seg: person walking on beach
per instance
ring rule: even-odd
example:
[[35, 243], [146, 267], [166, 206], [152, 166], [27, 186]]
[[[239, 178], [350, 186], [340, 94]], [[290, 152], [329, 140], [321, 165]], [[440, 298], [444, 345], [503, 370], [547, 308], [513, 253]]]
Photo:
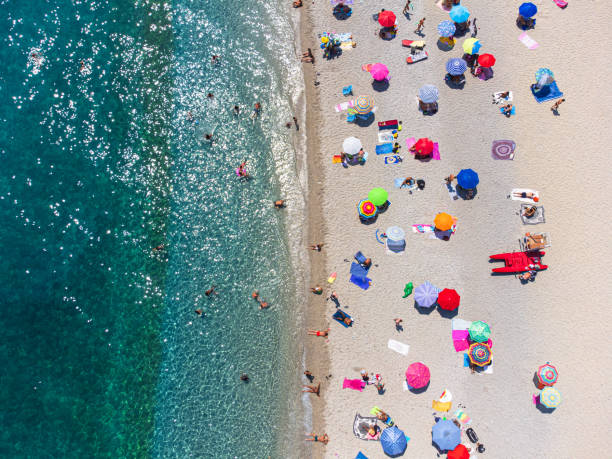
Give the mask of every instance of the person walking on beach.
[[326, 433], [322, 435], [316, 435], [313, 433], [309, 433], [311, 434], [306, 434], [306, 441], [310, 441], [324, 443], [322, 444], [327, 445], [329, 438], [327, 434]]
[[319, 382], [316, 386], [314, 385], [303, 385], [303, 389], [302, 392], [307, 393], [313, 393], [317, 395], [318, 396], [320, 396], [320, 384]]
[[551, 106], [551, 111], [555, 112], [553, 113], [558, 113], [558, 109], [561, 103], [565, 102], [565, 99], [563, 98], [554, 103], [552, 107]]
[[402, 14], [407, 15], [409, 14], [409, 11], [411, 7], [411, 0], [407, 0], [407, 1], [404, 8], [402, 12]]
[[313, 383], [314, 377], [312, 374], [309, 370], [305, 370], [307, 371], [304, 371], [304, 374], [309, 381]]
[[335, 303], [336, 307], [340, 307], [340, 303], [339, 301], [338, 294], [334, 291], [333, 291], [328, 299], [332, 300]]
[[418, 24], [417, 27], [414, 32], [415, 33], [420, 35], [424, 26], [424, 23], [426, 19], [425, 17], [421, 19]]

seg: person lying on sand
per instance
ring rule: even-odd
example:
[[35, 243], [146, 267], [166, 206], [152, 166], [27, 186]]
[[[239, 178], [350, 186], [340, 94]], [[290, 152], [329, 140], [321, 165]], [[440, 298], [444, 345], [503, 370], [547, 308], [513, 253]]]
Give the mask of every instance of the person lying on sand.
[[281, 199], [279, 200], [274, 201], [274, 207], [277, 209], [281, 209], [286, 207], [286, 201]]
[[321, 252], [322, 248], [324, 244], [314, 244], [309, 246], [309, 249], [314, 251]]
[[311, 433], [306, 435], [307, 436], [306, 441], [320, 442], [326, 445], [328, 443], [329, 439], [328, 435], [326, 433], [321, 436], [320, 435], [316, 435], [313, 433]]
[[376, 415], [377, 418], [384, 423], [389, 426], [393, 426], [395, 424], [394, 423], [389, 415], [383, 411], [379, 409]]
[[320, 384], [319, 382], [316, 386], [312, 385], [303, 385], [303, 388], [302, 392], [309, 393], [313, 393], [317, 395], [318, 397], [320, 394]]
[[502, 109], [502, 114], [506, 116], [506, 117], [510, 117], [512, 113], [513, 104], [508, 104], [501, 107]]
[[530, 192], [513, 192], [513, 196], [521, 198], [529, 198], [538, 203], [539, 199], [534, 193]]
[[307, 52], [303, 53], [301, 57], [301, 61], [303, 62], [310, 63], [314, 63], [314, 57], [310, 48], [308, 48]]
[[323, 293], [323, 289], [319, 286], [315, 286], [317, 287], [311, 287], [310, 289], [312, 293], [319, 295]]
[[309, 335], [318, 336], [327, 337], [330, 329], [328, 329], [323, 331], [313, 330], [308, 330], [307, 334]]
[[414, 181], [413, 177], [408, 177], [404, 179], [404, 180], [400, 186], [400, 188], [404, 186], [409, 186], [413, 184], [414, 182]]

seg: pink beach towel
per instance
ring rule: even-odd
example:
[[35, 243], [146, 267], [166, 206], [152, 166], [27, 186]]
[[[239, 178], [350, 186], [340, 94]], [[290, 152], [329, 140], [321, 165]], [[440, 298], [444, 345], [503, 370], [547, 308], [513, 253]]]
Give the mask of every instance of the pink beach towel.
[[349, 388], [354, 390], [363, 391], [363, 390], [366, 385], [366, 384], [363, 380], [359, 379], [349, 379], [345, 378], [343, 382], [343, 389]]
[[439, 149], [439, 146], [437, 142], [434, 142], [434, 145], [432, 155], [432, 159], [435, 160], [441, 160]]
[[518, 40], [522, 43], [529, 49], [534, 50], [532, 49], [536, 49], [540, 46], [539, 45], [535, 40], [528, 36], [529, 35], [525, 32], [524, 32], [519, 35]]
[[[407, 149], [410, 150], [410, 148], [416, 144], [416, 140], [413, 136], [412, 138], [407, 138], [406, 141]], [[413, 154], [414, 154], [414, 152], [410, 152]]]
[[453, 330], [452, 333], [453, 344], [456, 352], [460, 352], [469, 348], [469, 334], [468, 330]]

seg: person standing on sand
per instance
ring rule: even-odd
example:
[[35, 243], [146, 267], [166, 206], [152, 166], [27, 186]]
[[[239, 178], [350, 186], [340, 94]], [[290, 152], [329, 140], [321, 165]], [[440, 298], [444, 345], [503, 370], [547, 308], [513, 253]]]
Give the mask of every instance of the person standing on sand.
[[419, 34], [423, 33], [421, 32], [424, 26], [424, 23], [426, 19], [424, 16], [419, 22], [416, 29], [415, 29], [414, 33]]
[[554, 103], [552, 107], [551, 106], [551, 111], [556, 112], [554, 113], [558, 112], [558, 108], [564, 101], [565, 103], [565, 99], [563, 98]]
[[403, 8], [402, 14], [406, 15], [407, 13], [408, 15], [411, 5], [411, 0], [408, 0], [405, 5], [404, 10]]

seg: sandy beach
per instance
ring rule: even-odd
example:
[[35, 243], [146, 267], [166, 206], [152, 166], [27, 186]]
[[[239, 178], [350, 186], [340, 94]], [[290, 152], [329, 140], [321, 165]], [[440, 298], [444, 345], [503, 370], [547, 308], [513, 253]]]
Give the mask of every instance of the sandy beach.
[[[322, 384], [321, 399], [313, 398], [315, 432], [329, 434], [329, 445], [312, 444], [312, 457], [354, 458], [360, 450], [369, 458], [385, 457], [379, 442], [358, 440], [351, 430], [356, 413], [367, 416], [374, 405], [385, 410], [410, 439], [405, 457], [437, 457], [430, 432], [435, 421], [431, 403], [447, 388], [454, 396], [451, 412], [434, 414], [451, 418], [460, 405], [472, 420], [470, 424], [487, 450], [476, 456], [568, 458], [600, 456], [606, 447], [603, 414], [611, 404], [604, 384], [611, 375], [605, 310], [612, 283], [604, 264], [611, 253], [605, 229], [611, 215], [606, 198], [610, 191], [609, 122], [610, 91], [602, 84], [606, 60], [603, 42], [609, 11], [603, 2], [573, 2], [563, 11], [551, 1], [534, 1], [538, 8], [536, 28], [527, 32], [540, 46], [530, 50], [516, 38], [522, 33], [515, 24], [519, 2], [491, 3], [480, 0], [462, 2], [476, 19], [482, 51], [495, 55], [494, 78], [484, 82], [466, 73], [465, 89], [453, 89], [444, 84], [445, 64], [450, 57], [462, 57], [461, 37], [452, 51], [438, 50], [436, 25], [449, 17], [430, 0], [414, 1], [409, 19], [401, 14], [405, 1], [396, 0], [370, 5], [356, 0], [349, 20], [335, 20], [328, 1], [306, 2], [302, 14], [304, 49], [310, 45], [316, 58], [314, 72], [305, 64], [310, 189], [309, 212], [311, 242], [324, 242], [323, 254], [311, 253], [311, 284], [324, 286], [327, 294], [310, 298], [308, 326], [321, 330], [331, 327], [329, 339], [307, 336], [307, 365]], [[428, 281], [440, 288], [454, 288], [462, 296], [456, 319], [485, 321], [492, 327], [493, 374], [473, 374], [463, 366], [463, 353], [452, 348], [451, 319], [432, 309], [429, 314], [415, 309], [413, 297], [402, 298], [405, 283], [413, 282], [415, 286]], [[525, 286], [513, 276], [492, 276], [489, 255], [520, 250], [518, 240], [527, 231], [549, 231], [553, 242], [543, 261], [550, 267]], [[563, 403], [552, 413], [541, 413], [532, 402], [534, 370], [548, 360], [557, 367]], [[342, 86], [353, 85], [353, 93], [373, 96], [377, 108], [374, 122], [367, 127], [346, 122], [346, 112], [336, 113], [334, 106], [349, 99], [342, 95]], [[538, 104], [529, 91], [538, 67], [550, 67], [567, 99], [555, 117], [550, 108], [554, 101]], [[383, 157], [375, 154], [379, 120], [399, 119], [404, 123], [399, 135], [403, 163], [385, 165]], [[547, 221], [537, 226], [524, 226], [519, 217], [520, 203], [506, 198], [513, 187], [539, 190]], [[356, 204], [376, 186], [388, 189], [390, 206], [373, 225], [362, 225], [357, 217]], [[443, 178], [465, 168], [475, 169], [481, 180], [474, 200], [451, 200]], [[413, 224], [431, 224], [437, 212], [447, 212], [457, 218], [457, 229], [448, 242], [411, 232]], [[317, 35], [323, 32], [351, 33], [358, 46], [329, 61], [322, 58]], [[349, 135], [360, 139], [369, 155], [365, 165], [345, 168], [331, 161]], [[366, 292], [349, 282], [350, 262], [358, 249], [373, 260], [371, 287]], [[441, 161], [415, 161], [404, 145], [408, 137], [428, 137], [439, 143]], [[407, 366], [421, 360], [432, 372], [427, 391], [416, 394], [402, 388]], [[397, 224], [406, 231], [406, 252], [391, 255], [377, 240], [374, 232]], [[418, 112], [415, 99], [420, 86], [433, 83], [440, 90], [439, 111], [432, 117]], [[344, 378], [358, 378], [362, 369], [382, 376], [386, 391], [380, 396], [372, 385], [361, 392], [341, 388]], [[334, 286], [343, 309], [356, 321], [348, 330], [330, 319], [336, 306], [325, 299], [331, 290], [326, 280], [331, 271], [339, 274]], [[381, 7], [396, 12], [399, 30], [396, 39], [381, 41], [374, 17]], [[389, 66], [390, 86], [381, 92], [373, 88], [370, 74], [361, 70], [362, 65], [379, 62]], [[425, 39], [429, 59], [409, 65], [404, 62], [410, 51], [401, 46], [401, 39]], [[512, 139], [517, 145], [514, 161], [499, 161], [490, 157], [493, 140]], [[507, 119], [491, 101], [492, 92], [512, 90], [517, 114]], [[425, 189], [413, 193], [394, 187], [394, 179], [409, 176], [425, 180]], [[386, 348], [390, 338], [411, 346], [407, 357]], [[427, 17], [422, 38], [413, 32], [421, 17]], [[396, 330], [393, 318], [403, 318], [403, 331]]]

